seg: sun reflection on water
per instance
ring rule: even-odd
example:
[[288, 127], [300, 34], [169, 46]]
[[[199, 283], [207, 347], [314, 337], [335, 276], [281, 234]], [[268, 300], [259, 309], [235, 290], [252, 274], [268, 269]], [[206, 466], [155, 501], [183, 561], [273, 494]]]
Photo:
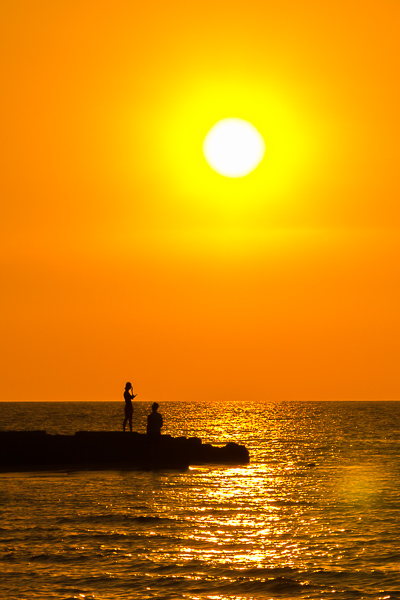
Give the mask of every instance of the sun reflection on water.
[[[323, 487], [320, 478], [314, 476], [320, 451], [317, 441], [311, 437], [308, 418], [300, 413], [295, 420], [279, 406], [254, 403], [253, 411], [238, 403], [227, 413], [209, 407], [196, 411], [196, 405], [190, 405], [190, 418], [185, 429], [174, 430], [171, 424], [169, 432], [174, 435], [199, 436], [206, 443], [220, 443], [240, 439], [251, 451], [251, 463], [247, 466], [227, 468], [194, 466], [179, 476], [182, 490], [175, 498], [175, 514], [181, 515], [185, 524], [181, 531], [183, 543], [178, 545], [173, 554], [178, 563], [205, 562], [209, 565], [234, 565], [238, 569], [305, 568], [316, 559], [336, 563], [342, 559], [342, 553], [335, 545], [341, 529], [335, 522], [331, 524], [324, 519], [317, 507]], [[179, 487], [174, 483], [176, 493]]]

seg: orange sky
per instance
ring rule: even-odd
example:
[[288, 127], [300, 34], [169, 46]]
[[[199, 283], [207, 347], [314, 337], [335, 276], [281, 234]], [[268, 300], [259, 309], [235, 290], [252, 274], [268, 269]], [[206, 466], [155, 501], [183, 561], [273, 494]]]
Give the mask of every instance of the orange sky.
[[[326, 2], [283, 0], [279, 2], [172, 2], [3, 0], [1, 7], [1, 189], [2, 355], [1, 400], [121, 400], [124, 383], [130, 379], [143, 400], [252, 399], [400, 399], [399, 236], [399, 3], [395, 0], [375, 2]], [[248, 177], [230, 180], [212, 171], [202, 156], [201, 143], [213, 123], [228, 116], [250, 120], [264, 136], [267, 150], [262, 164]]]

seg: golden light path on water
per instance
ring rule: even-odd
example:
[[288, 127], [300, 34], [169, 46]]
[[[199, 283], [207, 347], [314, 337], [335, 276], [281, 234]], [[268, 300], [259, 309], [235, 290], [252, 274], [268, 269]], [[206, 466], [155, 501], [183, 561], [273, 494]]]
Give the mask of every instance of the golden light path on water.
[[[290, 520], [296, 520], [304, 535], [309, 536], [315, 519], [307, 517], [307, 510], [301, 500], [291, 500], [293, 491], [299, 496], [299, 485], [293, 480], [288, 482], [288, 478], [272, 476], [269, 467], [258, 469], [230, 469], [222, 474], [219, 470], [209, 471], [196, 468], [190, 468], [201, 485], [193, 490], [200, 502], [206, 501], [214, 507], [212, 511], [203, 508], [194, 510], [194, 515], [186, 518], [194, 532], [187, 537], [195, 543], [183, 548], [180, 555], [181, 560], [199, 559], [216, 564], [229, 564], [233, 561], [247, 570], [251, 564], [254, 568], [264, 568], [266, 563], [270, 566], [291, 567], [298, 565], [301, 554], [307, 550], [300, 540], [288, 539], [288, 517], [285, 513], [290, 512]], [[209, 545], [209, 550], [200, 549], [198, 542]], [[276, 493], [281, 487], [284, 491]]]
[[[337, 514], [330, 524], [314, 508], [314, 500], [327, 493], [324, 488], [329, 482], [316, 479], [309, 461], [315, 446], [312, 439], [300, 439], [308, 425], [302, 418], [297, 421], [289, 417], [277, 421], [274, 414], [276, 407], [259, 404], [254, 412], [247, 412], [239, 403], [226, 414], [218, 410], [204, 411], [204, 407], [191, 405], [192, 418], [186, 420], [192, 430], [177, 430], [170, 424], [168, 432], [174, 435], [198, 435], [202, 430], [204, 442], [221, 444], [233, 439], [245, 440], [253, 458], [249, 466], [229, 468], [190, 467], [189, 472], [180, 476], [178, 486], [174, 483], [174, 509], [171, 505], [155, 506], [158, 510], [177, 518], [184, 515], [186, 525], [183, 545], [169, 556], [179, 564], [202, 561], [215, 566], [235, 564], [237, 570], [253, 568], [257, 570], [268, 568], [287, 568], [306, 569], [315, 559], [339, 566], [344, 553], [337, 542], [342, 530]], [[161, 486], [170, 486], [170, 475], [160, 479]], [[255, 426], [258, 421], [269, 429], [261, 430]], [[293, 443], [294, 434], [299, 440]], [[232, 420], [232, 410], [237, 413]], [[265, 439], [260, 446], [260, 437]], [[153, 497], [158, 495], [153, 489]]]

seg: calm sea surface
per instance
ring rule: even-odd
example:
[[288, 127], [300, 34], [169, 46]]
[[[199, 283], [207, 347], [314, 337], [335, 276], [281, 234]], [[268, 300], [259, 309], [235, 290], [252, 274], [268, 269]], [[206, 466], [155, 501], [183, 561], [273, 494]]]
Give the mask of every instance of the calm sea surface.
[[[84, 599], [113, 600], [162, 598], [171, 599], [249, 600], [254, 599], [362, 599], [400, 599], [400, 402], [325, 402], [257, 403], [236, 401], [215, 403], [159, 403], [167, 434], [197, 436], [216, 445], [235, 440], [249, 447], [251, 464], [238, 468], [213, 466], [193, 467], [187, 471], [129, 472], [43, 472], [0, 475], [0, 599]], [[78, 430], [120, 430], [123, 417], [123, 403], [0, 403], [0, 429], [43, 429], [50, 433], [73, 433]], [[150, 403], [135, 402], [134, 429], [143, 432]]]

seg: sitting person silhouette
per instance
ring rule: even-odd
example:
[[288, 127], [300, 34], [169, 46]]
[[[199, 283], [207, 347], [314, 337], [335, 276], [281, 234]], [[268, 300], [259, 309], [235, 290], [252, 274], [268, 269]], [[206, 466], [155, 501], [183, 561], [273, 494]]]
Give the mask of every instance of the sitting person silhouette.
[[161, 429], [163, 426], [163, 419], [161, 414], [157, 412], [158, 407], [159, 407], [158, 403], [154, 402], [152, 406], [152, 413], [149, 414], [147, 418], [147, 434], [154, 435], [158, 436], [161, 435]]
[[133, 409], [132, 400], [137, 396], [133, 394], [133, 388], [131, 383], [127, 382], [125, 386], [124, 396], [125, 402], [125, 416], [123, 424], [123, 431], [125, 432], [126, 425], [129, 420], [129, 424], [130, 430], [132, 433], [132, 423]]

